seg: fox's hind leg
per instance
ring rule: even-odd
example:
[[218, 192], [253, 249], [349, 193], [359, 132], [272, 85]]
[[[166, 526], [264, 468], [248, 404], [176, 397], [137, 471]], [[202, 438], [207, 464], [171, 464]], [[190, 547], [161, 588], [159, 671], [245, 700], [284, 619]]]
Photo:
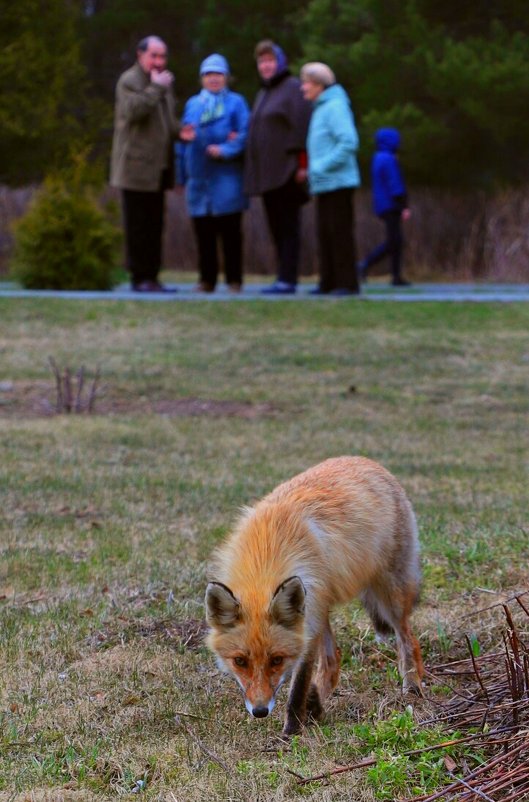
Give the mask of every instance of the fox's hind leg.
[[372, 588], [368, 588], [359, 596], [372, 621], [376, 634], [377, 640], [385, 641], [388, 637], [395, 634], [394, 629], [382, 615], [379, 606], [379, 600]]
[[396, 629], [398, 661], [399, 669], [402, 679], [402, 687], [404, 693], [410, 693], [422, 696], [422, 678], [424, 671], [420, 647], [418, 640], [413, 634], [409, 622], [409, 613], [404, 612], [400, 622]]
[[387, 582], [382, 586], [372, 586], [363, 593], [361, 597], [364, 604], [371, 617], [378, 635], [384, 637], [391, 633], [395, 633], [396, 639], [399, 672], [402, 680], [402, 688], [404, 693], [408, 692], [422, 695], [421, 680], [423, 673], [423, 665], [419, 643], [411, 630], [409, 618], [417, 596], [418, 588], [414, 586], [405, 589], [393, 587], [391, 582]]

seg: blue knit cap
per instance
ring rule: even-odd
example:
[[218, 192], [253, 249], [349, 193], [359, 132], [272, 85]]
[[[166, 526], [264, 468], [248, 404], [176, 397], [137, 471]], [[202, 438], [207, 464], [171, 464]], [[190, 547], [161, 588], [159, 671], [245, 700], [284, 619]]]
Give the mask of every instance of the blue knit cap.
[[207, 73], [217, 73], [227, 75], [229, 75], [230, 71], [228, 63], [225, 57], [219, 54], [215, 53], [205, 58], [200, 65], [200, 74], [201, 76]]

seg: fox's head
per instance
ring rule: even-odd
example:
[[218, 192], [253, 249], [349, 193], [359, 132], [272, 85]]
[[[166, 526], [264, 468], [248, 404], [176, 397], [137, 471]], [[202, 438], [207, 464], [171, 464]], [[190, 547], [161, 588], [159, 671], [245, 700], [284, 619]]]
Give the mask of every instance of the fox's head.
[[257, 590], [254, 595], [250, 594], [241, 602], [225, 584], [214, 582], [208, 583], [205, 600], [207, 622], [211, 628], [207, 644], [216, 654], [220, 667], [235, 677], [243, 691], [246, 706], [251, 715], [258, 718], [266, 717], [274, 707], [276, 694], [282, 684], [290, 675], [303, 650], [304, 640], [305, 588], [300, 578], [296, 576], [287, 579], [277, 587], [271, 599], [264, 603]]

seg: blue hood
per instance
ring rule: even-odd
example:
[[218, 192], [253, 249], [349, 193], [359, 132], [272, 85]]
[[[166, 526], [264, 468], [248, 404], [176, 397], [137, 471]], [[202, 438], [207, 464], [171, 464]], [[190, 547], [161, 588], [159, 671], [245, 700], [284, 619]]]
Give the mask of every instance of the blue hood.
[[274, 53], [277, 60], [277, 67], [276, 74], [281, 73], [288, 68], [288, 61], [285, 53], [282, 48], [278, 45], [274, 43], [273, 48]]
[[375, 137], [376, 149], [379, 151], [384, 151], [394, 153], [399, 149], [401, 141], [400, 132], [394, 128], [381, 128], [376, 131]]

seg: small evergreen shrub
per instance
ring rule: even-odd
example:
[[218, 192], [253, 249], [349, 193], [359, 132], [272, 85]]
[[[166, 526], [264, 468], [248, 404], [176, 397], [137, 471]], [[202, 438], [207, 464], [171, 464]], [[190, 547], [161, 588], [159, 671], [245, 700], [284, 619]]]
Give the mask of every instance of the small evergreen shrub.
[[89, 290], [110, 290], [116, 282], [116, 266], [121, 235], [119, 229], [109, 221], [97, 204], [93, 191], [82, 179], [83, 171], [82, 166], [70, 175], [48, 177], [36, 195], [25, 215], [14, 224], [14, 250], [10, 265], [10, 275], [27, 289]]

